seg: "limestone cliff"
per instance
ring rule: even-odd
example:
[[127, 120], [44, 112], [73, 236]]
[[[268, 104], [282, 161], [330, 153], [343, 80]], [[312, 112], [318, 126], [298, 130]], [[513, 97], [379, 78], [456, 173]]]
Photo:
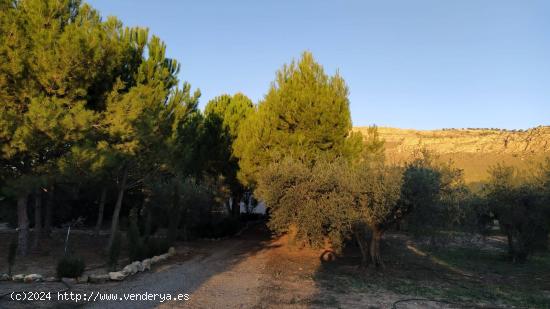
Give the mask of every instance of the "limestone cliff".
[[[449, 129], [424, 131], [420, 130], [403, 129], [380, 127], [379, 134], [386, 142], [386, 154], [389, 161], [400, 162], [407, 160], [414, 151], [421, 148], [426, 148], [439, 154], [442, 159], [452, 159], [457, 166], [464, 169], [467, 180], [472, 182], [485, 180], [487, 176], [487, 170], [490, 166], [500, 162], [524, 168], [536, 168], [537, 163], [550, 154], [550, 126], [540, 126], [529, 130], [519, 131], [488, 129]], [[367, 127], [359, 127], [353, 129], [366, 133]]]

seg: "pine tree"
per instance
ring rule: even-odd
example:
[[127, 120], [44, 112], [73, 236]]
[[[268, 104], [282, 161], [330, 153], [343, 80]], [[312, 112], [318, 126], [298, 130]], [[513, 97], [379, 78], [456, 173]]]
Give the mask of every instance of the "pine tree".
[[2, 1], [0, 61], [0, 95], [1, 105], [0, 122], [1, 160], [8, 191], [18, 199], [18, 210], [20, 253], [26, 255], [28, 244], [28, 217], [26, 211], [28, 195], [46, 183], [56, 173], [59, 160], [71, 151], [72, 147], [87, 139], [98, 119], [96, 111], [105, 95], [120, 57], [117, 49], [119, 45], [113, 44], [121, 24], [112, 18], [103, 23], [97, 12], [87, 5], [81, 5], [79, 1], [59, 0]]
[[234, 146], [235, 155], [239, 158], [239, 178], [246, 185], [254, 184], [258, 172], [273, 162], [277, 162], [286, 157], [292, 157], [310, 164], [314, 163], [320, 156], [328, 158], [345, 157], [350, 159], [356, 156], [361, 148], [361, 139], [356, 135], [349, 139], [352, 126], [349, 108], [348, 89], [342, 77], [337, 73], [333, 76], [326, 75], [321, 65], [316, 62], [311, 53], [305, 52], [299, 61], [284, 66], [277, 74], [274, 82], [254, 113], [240, 126], [239, 133]]
[[118, 229], [118, 221], [125, 191], [130, 187], [143, 182], [161, 171], [166, 163], [173, 159], [174, 146], [177, 142], [177, 133], [180, 126], [184, 125], [190, 116], [196, 109], [200, 92], [191, 93], [189, 84], [185, 83], [181, 91], [176, 87], [178, 82], [176, 75], [179, 71], [179, 64], [174, 60], [165, 57], [166, 46], [160, 39], [154, 36], [148, 39], [146, 30], [138, 29], [130, 35], [142, 51], [145, 43], [148, 53], [138, 60], [137, 70], [126, 83], [120, 83], [111, 93], [108, 99], [102, 123], [107, 137], [105, 144], [116, 158], [118, 169], [117, 183], [118, 189], [117, 198], [113, 214], [111, 228], [110, 247]]
[[219, 96], [208, 102], [205, 108], [205, 114], [208, 131], [213, 135], [216, 142], [210, 149], [213, 159], [209, 164], [215, 168], [213, 172], [223, 175], [226, 183], [231, 191], [232, 201], [232, 213], [237, 217], [240, 213], [240, 203], [245, 192], [245, 187], [241, 185], [237, 178], [238, 167], [238, 161], [233, 152], [233, 145], [238, 136], [239, 128], [241, 124], [253, 110], [253, 104], [251, 100], [240, 92], [233, 96], [227, 95]]

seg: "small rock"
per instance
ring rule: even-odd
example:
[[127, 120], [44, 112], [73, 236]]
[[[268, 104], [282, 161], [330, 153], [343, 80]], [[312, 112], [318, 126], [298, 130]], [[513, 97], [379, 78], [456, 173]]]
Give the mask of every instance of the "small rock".
[[121, 271], [117, 272], [109, 272], [109, 279], [115, 281], [120, 281], [124, 280], [127, 276], [128, 275]]
[[167, 253], [163, 254], [162, 254], [158, 257], [162, 260], [160, 261], [163, 261], [169, 258], [169, 254]]
[[18, 275], [14, 275], [12, 278], [12, 281], [18, 282], [22, 282], [24, 279], [25, 275], [23, 274], [16, 274]]
[[87, 275], [83, 275], [77, 278], [77, 283], [83, 284], [81, 283], [87, 283], [89, 279], [89, 276]]
[[47, 277], [43, 279], [45, 280], [43, 281], [48, 282], [55, 282], [59, 280], [55, 277]]
[[4, 273], [5, 274], [0, 275], [0, 281], [9, 281], [11, 279], [9, 275]]
[[159, 262], [160, 260], [159, 256], [153, 256], [151, 259], [151, 264], [155, 264]]
[[92, 283], [103, 283], [111, 278], [110, 277], [108, 274], [93, 274], [89, 276], [89, 282]]
[[70, 278], [65, 277], [61, 278], [61, 281], [66, 284], [71, 285], [72, 285], [76, 284], [76, 280], [74, 278]]
[[127, 275], [131, 275], [135, 274], [138, 270], [136, 265], [132, 263], [133, 264], [129, 264], [124, 267], [121, 272], [125, 273]]
[[172, 256], [176, 254], [176, 251], [174, 247], [170, 247], [167, 253], [168, 253], [169, 256]]
[[28, 274], [30, 275], [26, 275], [23, 280], [26, 283], [38, 282], [42, 281], [43, 277], [39, 274]]
[[151, 268], [151, 259], [146, 259], [142, 261], [142, 265], [144, 270], [150, 270]]
[[144, 271], [144, 268], [141, 262], [139, 261], [135, 261], [131, 264], [136, 268], [137, 272], [141, 272]]

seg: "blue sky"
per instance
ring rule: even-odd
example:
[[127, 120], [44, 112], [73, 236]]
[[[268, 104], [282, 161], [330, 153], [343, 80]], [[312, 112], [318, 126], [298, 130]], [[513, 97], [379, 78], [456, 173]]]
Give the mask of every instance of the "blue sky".
[[103, 16], [116, 15], [128, 26], [145, 26], [165, 41], [168, 47], [168, 56], [176, 59], [183, 65], [179, 78], [202, 90], [201, 107], [211, 98], [223, 93], [243, 92], [256, 102], [262, 99], [279, 68], [306, 50], [311, 51], [328, 73], [340, 72], [349, 86], [352, 117], [355, 126], [376, 125], [422, 129], [476, 127], [527, 128], [543, 124], [550, 125], [550, 1], [537, 0], [421, 0], [353, 1], [293, 0], [263, 1], [254, 0], [202, 1], [88, 0]]

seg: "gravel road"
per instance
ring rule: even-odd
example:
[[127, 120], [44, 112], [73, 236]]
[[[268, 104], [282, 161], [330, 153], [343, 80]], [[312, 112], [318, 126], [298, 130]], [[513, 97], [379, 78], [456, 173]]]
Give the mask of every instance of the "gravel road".
[[[6, 297], [0, 301], [0, 308], [153, 308], [157, 307], [168, 308], [178, 307], [191, 308], [248, 308], [254, 305], [257, 301], [258, 294], [256, 290], [259, 286], [261, 271], [263, 263], [261, 258], [253, 258], [268, 244], [263, 240], [269, 240], [269, 236], [263, 229], [239, 237], [218, 241], [205, 241], [192, 245], [192, 252], [191, 256], [179, 255], [174, 256], [164, 265], [156, 266], [153, 271], [140, 273], [121, 282], [111, 282], [100, 285], [75, 285], [67, 292], [84, 293], [101, 293], [118, 294], [119, 298], [129, 294], [137, 294], [144, 295], [144, 293], [164, 295], [169, 294], [176, 298], [178, 294], [189, 294], [189, 300], [160, 302], [160, 296], [154, 301], [132, 301], [128, 300], [84, 302], [76, 303], [72, 301], [54, 302], [53, 297], [52, 301], [36, 302], [20, 302], [8, 301]], [[48, 290], [55, 291], [62, 288], [61, 283], [52, 284], [34, 285], [33, 290]], [[20, 285], [20, 290], [31, 289], [31, 285]], [[202, 295], [207, 288], [209, 296]], [[220, 296], [213, 299], [211, 295]]]

